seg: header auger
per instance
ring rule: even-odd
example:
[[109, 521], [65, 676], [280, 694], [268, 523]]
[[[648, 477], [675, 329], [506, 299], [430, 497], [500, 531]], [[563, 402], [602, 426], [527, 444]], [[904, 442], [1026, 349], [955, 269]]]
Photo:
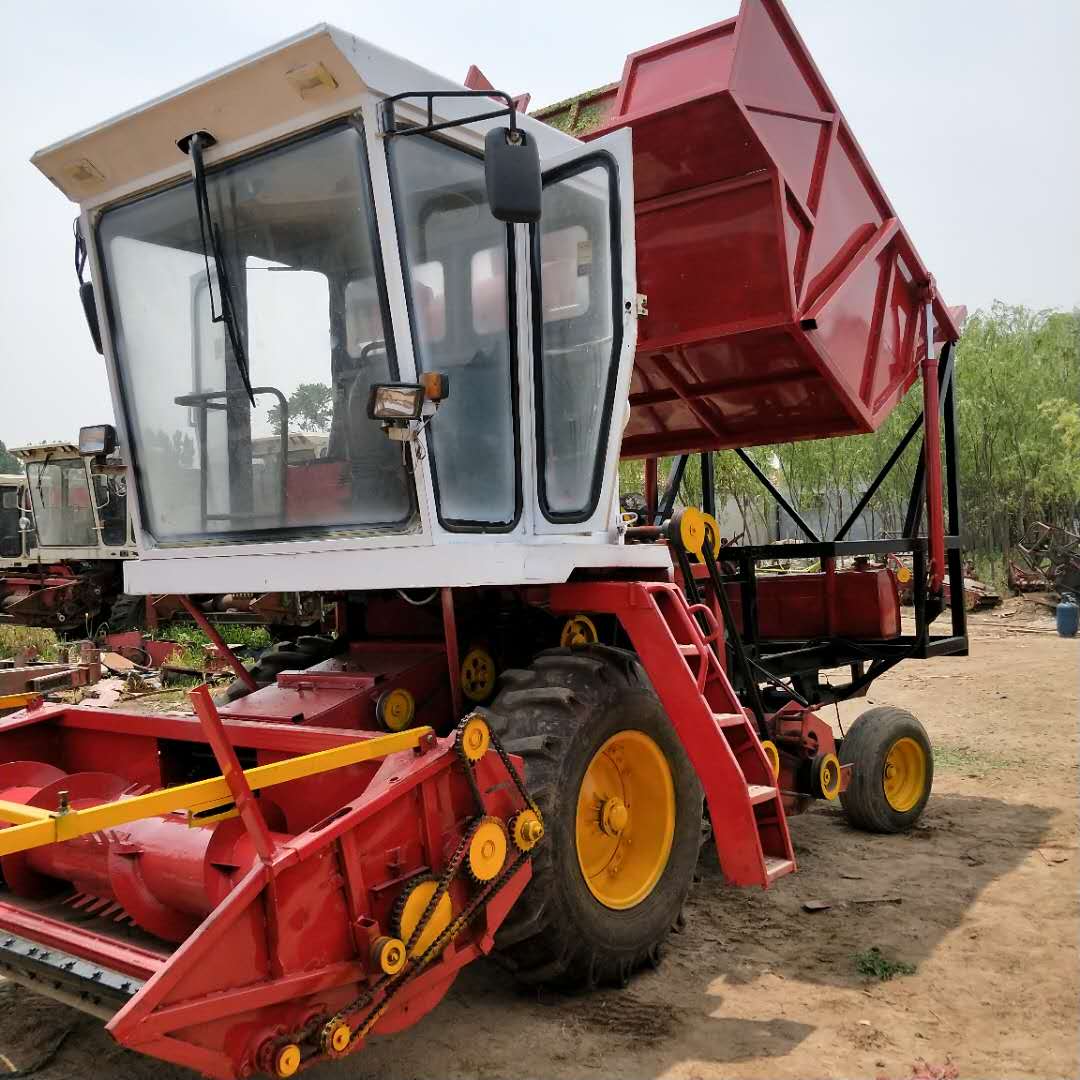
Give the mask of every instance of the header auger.
[[[899, 709], [870, 709], [840, 740], [816, 708], [859, 693], [901, 659], [965, 652], [951, 347], [959, 332], [784, 10], [776, 0], [744, 0], [739, 17], [629, 57], [622, 82], [529, 117], [473, 69], [464, 88], [324, 25], [35, 155], [34, 163], [80, 207], [81, 296], [108, 369], [139, 557], [125, 564], [125, 590], [137, 594], [308, 593], [336, 612], [332, 635], [279, 643], [215, 703], [195, 690], [195, 718], [44, 705], [0, 721], [1, 971], [100, 1016], [121, 1044], [215, 1077], [289, 1076], [415, 1023], [446, 994], [461, 966], [491, 952], [525, 982], [577, 987], [625, 983], [641, 965], [657, 963], [694, 878], [707, 804], [718, 861], [729, 884], [766, 888], [796, 869], [788, 818], [818, 799], [840, 799], [856, 825], [885, 832], [912, 827], [930, 796], [933, 755], [920, 723]], [[743, 459], [807, 534], [784, 555], [820, 560], [818, 571], [758, 577], [775, 548], [723, 544], [708, 483], [703, 510], [677, 505], [687, 456], [725, 448], [873, 430], [921, 373], [925, 411], [892, 460], [923, 431], [925, 443], [903, 538], [819, 538], [749, 456]], [[880, 558], [898, 552], [914, 561], [915, 631], [902, 627], [896, 579]], [[620, 505], [619, 456], [646, 458], [645, 491]], [[679, 455], [662, 492], [657, 456]]]

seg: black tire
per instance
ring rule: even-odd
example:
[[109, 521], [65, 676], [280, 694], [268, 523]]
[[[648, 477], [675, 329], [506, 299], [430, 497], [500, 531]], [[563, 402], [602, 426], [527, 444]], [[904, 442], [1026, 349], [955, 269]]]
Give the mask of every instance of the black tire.
[[[258, 688], [273, 684], [280, 672], [288, 670], [304, 670], [335, 656], [343, 647], [339, 641], [326, 637], [308, 635], [298, 638], [296, 642], [280, 642], [261, 656], [250, 672]], [[245, 683], [235, 678], [224, 690], [215, 695], [215, 702], [220, 705], [235, 701], [253, 692]]]
[[[933, 778], [933, 756], [930, 741], [922, 724], [907, 710], [882, 705], [861, 713], [842, 740], [838, 756], [841, 764], [852, 766], [851, 780], [847, 790], [840, 793], [841, 803], [851, 824], [863, 830], [879, 833], [899, 833], [912, 828], [922, 814], [931, 793]], [[884, 783], [886, 760], [893, 746], [902, 738], [910, 738], [922, 748], [926, 765], [925, 781], [921, 795], [911, 808], [902, 812], [894, 808], [886, 797]]]
[[[702, 789], [686, 754], [636, 658], [626, 651], [593, 644], [582, 648], [558, 648], [539, 654], [528, 669], [512, 669], [502, 673], [499, 691], [491, 707], [491, 724], [508, 750], [525, 758], [526, 784], [542, 811], [546, 834], [534, 852], [532, 879], [496, 936], [495, 953], [523, 982], [551, 984], [568, 989], [608, 984], [625, 985], [632, 972], [646, 963], [657, 965], [664, 940], [679, 920], [693, 878], [701, 841]], [[676, 802], [674, 836], [667, 864], [653, 890], [632, 908], [620, 911], [604, 906], [589, 890], [578, 861], [575, 838], [578, 791], [587, 766], [600, 746], [620, 730], [642, 730], [660, 747], [671, 770]]]
[[121, 633], [133, 630], [142, 630], [146, 624], [146, 597], [121, 593], [115, 597], [110, 604], [105, 607], [96, 621], [107, 624], [108, 633]]

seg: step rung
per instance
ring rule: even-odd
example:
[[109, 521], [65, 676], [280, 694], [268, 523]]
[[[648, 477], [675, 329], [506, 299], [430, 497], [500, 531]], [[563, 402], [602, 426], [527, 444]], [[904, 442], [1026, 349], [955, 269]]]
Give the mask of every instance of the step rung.
[[747, 722], [744, 714], [738, 713], [734, 714], [730, 713], [715, 713], [714, 711], [713, 715], [718, 725], [723, 728], [742, 726]]
[[766, 871], [767, 880], [771, 882], [782, 876], [793, 872], [795, 868], [795, 864], [793, 860], [775, 856], [764, 856], [764, 863]]
[[767, 801], [777, 796], [777, 790], [774, 786], [757, 785], [751, 784], [747, 786], [748, 795], [752, 805], [756, 805]]
[[684, 656], [691, 656], [696, 657], [701, 655], [701, 652], [697, 646], [693, 644], [685, 644], [679, 643], [678, 646], [679, 652]]

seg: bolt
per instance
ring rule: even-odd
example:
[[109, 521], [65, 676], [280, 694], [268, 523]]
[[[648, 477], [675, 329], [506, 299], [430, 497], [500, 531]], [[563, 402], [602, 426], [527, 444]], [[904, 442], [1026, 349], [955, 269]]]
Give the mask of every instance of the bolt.
[[534, 843], [541, 839], [544, 831], [541, 822], [534, 819], [528, 819], [522, 823], [521, 830], [523, 838], [527, 843]]

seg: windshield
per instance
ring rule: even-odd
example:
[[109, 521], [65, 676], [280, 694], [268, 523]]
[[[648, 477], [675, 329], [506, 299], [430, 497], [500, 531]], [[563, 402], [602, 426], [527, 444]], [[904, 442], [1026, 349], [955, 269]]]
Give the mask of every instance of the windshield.
[[27, 465], [27, 482], [36, 525], [37, 547], [93, 547], [98, 543], [89, 489], [84, 462], [80, 459], [66, 459], [55, 461], [33, 462]]
[[352, 125], [315, 135], [207, 174], [208, 197], [255, 392], [252, 407], [222, 322], [213, 322], [211, 299], [221, 286], [204, 258], [194, 193], [190, 182], [104, 213], [98, 235], [106, 270], [121, 388], [139, 485], [144, 525], [160, 544], [237, 535], [298, 534], [337, 529], [353, 532], [406, 527], [416, 503], [400, 445], [391, 443], [366, 412], [370, 386], [397, 378], [378, 257], [362, 133]]
[[512, 528], [520, 506], [514, 403], [514, 335], [507, 289], [509, 256], [506, 226], [492, 216], [487, 201], [483, 160], [434, 138], [416, 136], [393, 139], [390, 148], [396, 210], [405, 260], [418, 369], [448, 374], [450, 394], [429, 430], [439, 515], [444, 527], [498, 531]]

